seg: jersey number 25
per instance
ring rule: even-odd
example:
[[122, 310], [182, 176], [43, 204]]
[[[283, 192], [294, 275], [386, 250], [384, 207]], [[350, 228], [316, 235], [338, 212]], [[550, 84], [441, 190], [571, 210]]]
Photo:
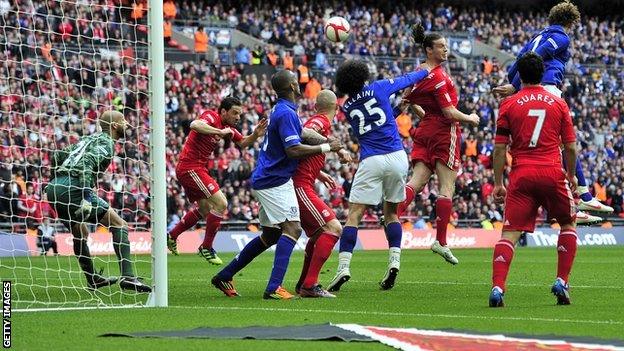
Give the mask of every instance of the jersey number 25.
[[[349, 114], [352, 119], [358, 119], [359, 129], [359, 135], [362, 135], [372, 130], [372, 126], [373, 122], [377, 127], [383, 125], [386, 121], [386, 115], [384, 111], [379, 107], [372, 107], [377, 104], [377, 100], [374, 98], [370, 98], [364, 105], [366, 112], [370, 118], [369, 119], [372, 123], [366, 125], [366, 118], [365, 113], [358, 109], [353, 109]], [[376, 121], [374, 119], [377, 114]]]

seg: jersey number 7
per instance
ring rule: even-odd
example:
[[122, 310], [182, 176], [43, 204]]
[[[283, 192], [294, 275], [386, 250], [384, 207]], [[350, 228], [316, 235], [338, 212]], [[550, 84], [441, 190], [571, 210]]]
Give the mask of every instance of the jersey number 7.
[[543, 109], [532, 109], [528, 111], [528, 116], [533, 117], [537, 117], [537, 121], [529, 144], [529, 147], [533, 148], [537, 146], [537, 144], [546, 115], [546, 111]]
[[[372, 107], [377, 104], [377, 100], [374, 98], [372, 98], [364, 104], [364, 106], [369, 117], [373, 117], [373, 116], [378, 114], [379, 118], [373, 122], [375, 125], [379, 126], [383, 125], [386, 121], [386, 115], [384, 111], [379, 107]], [[357, 109], [353, 109], [350, 113], [351, 119], [358, 119], [359, 123], [359, 135], [362, 135], [372, 130], [372, 124], [366, 124], [366, 118], [364, 114], [361, 110]]]

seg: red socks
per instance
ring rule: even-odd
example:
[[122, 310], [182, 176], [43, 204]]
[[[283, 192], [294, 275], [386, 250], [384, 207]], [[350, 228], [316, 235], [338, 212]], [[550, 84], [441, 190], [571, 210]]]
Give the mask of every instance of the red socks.
[[169, 234], [172, 239], [176, 240], [179, 235], [191, 228], [195, 226], [202, 216], [197, 208], [194, 209], [186, 213], [180, 221], [171, 231]]
[[400, 218], [405, 212], [405, 211], [413, 201], [415, 197], [415, 192], [413, 188], [409, 185], [407, 185], [405, 189], [406, 197], [406, 199], [398, 205], [397, 212], [397, 214]]
[[494, 248], [493, 257], [492, 287], [497, 286], [505, 292], [505, 284], [514, 253], [514, 244], [510, 240], [504, 239], [500, 239]]
[[307, 275], [314, 252], [314, 248], [317, 241], [321, 235], [316, 235], [309, 239], [306, 245], [305, 252], [304, 261], [301, 274], [297, 285], [303, 285], [304, 280]]
[[567, 229], [560, 232], [557, 245], [558, 256], [557, 277], [563, 279], [567, 284], [568, 279], [575, 257], [577, 249], [577, 237], [575, 229]]
[[449, 223], [452, 210], [452, 203], [451, 199], [443, 197], [439, 197], [436, 201], [436, 216], [437, 214], [436, 223], [436, 238], [443, 247], [447, 245], [446, 239], [448, 222]]
[[206, 227], [205, 234], [203, 242], [200, 246], [206, 249], [211, 249], [218, 230], [220, 228], [221, 222], [223, 218], [221, 214], [216, 214], [211, 212], [207, 215], [206, 222]]
[[304, 280], [302, 286], [306, 288], [310, 288], [317, 283], [320, 270], [331, 254], [332, 250], [339, 238], [335, 235], [327, 232], [322, 232], [319, 236], [315, 244], [311, 260]]

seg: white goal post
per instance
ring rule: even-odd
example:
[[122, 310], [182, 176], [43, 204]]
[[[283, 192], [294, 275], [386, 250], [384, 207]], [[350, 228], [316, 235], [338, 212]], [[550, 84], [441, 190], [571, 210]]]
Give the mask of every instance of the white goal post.
[[[120, 308], [133, 307], [163, 307], [168, 305], [166, 230], [166, 167], [165, 148], [163, 0], [37, 0], [19, 1], [0, 0], [0, 281], [11, 281], [14, 312], [56, 309]], [[68, 209], [73, 200], [49, 200], [46, 186], [62, 173], [68, 179], [83, 179], [71, 172], [59, 173], [55, 164], [56, 156], [73, 145], [78, 149], [82, 138], [103, 132], [98, 126], [98, 118], [105, 111], [122, 111], [128, 125], [126, 137], [113, 142], [113, 157], [106, 171], [98, 170], [92, 186], [72, 187], [82, 189], [83, 196], [95, 204], [91, 221], [102, 218], [95, 208], [105, 208], [97, 198], [107, 203], [127, 223], [127, 227], [107, 227], [90, 223], [81, 231], [89, 233], [88, 239], [80, 240], [89, 254], [77, 254], [75, 234], [64, 225], [62, 203]], [[84, 264], [79, 258], [92, 257], [93, 276], [110, 277], [130, 276], [128, 271], [153, 288], [150, 294], [121, 289], [119, 283], [94, 289]], [[130, 248], [131, 268], [120, 263], [128, 261], [122, 252], [124, 246]]]

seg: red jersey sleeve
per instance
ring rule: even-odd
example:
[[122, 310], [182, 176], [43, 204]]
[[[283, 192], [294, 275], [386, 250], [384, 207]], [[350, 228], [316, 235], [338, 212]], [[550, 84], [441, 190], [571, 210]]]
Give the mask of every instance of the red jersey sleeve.
[[200, 117], [200, 119], [204, 121], [209, 124], [209, 125], [214, 127], [218, 125], [217, 116], [216, 116], [210, 111], [205, 111]]
[[511, 133], [509, 121], [507, 115], [507, 108], [508, 104], [502, 102], [499, 109], [499, 114], [496, 122], [497, 128], [496, 126], [495, 144], [508, 144], [510, 137]]
[[303, 127], [311, 129], [324, 136], [328, 136], [329, 124], [329, 123], [324, 116], [314, 116], [311, 118], [307, 120]]
[[453, 106], [453, 102], [448, 89], [452, 88], [449, 83], [447, 79], [442, 79], [435, 84], [433, 94], [438, 104], [440, 109], [442, 109]]
[[571, 143], [576, 141], [576, 137], [574, 127], [572, 123], [572, 119], [570, 113], [569, 108], [565, 102], [562, 102], [562, 111], [561, 136], [561, 140], [564, 144], [567, 143]]
[[243, 136], [236, 128], [230, 127], [229, 127], [232, 131], [232, 135], [231, 137], [232, 141], [236, 142], [236, 143], [240, 142], [243, 138]]

